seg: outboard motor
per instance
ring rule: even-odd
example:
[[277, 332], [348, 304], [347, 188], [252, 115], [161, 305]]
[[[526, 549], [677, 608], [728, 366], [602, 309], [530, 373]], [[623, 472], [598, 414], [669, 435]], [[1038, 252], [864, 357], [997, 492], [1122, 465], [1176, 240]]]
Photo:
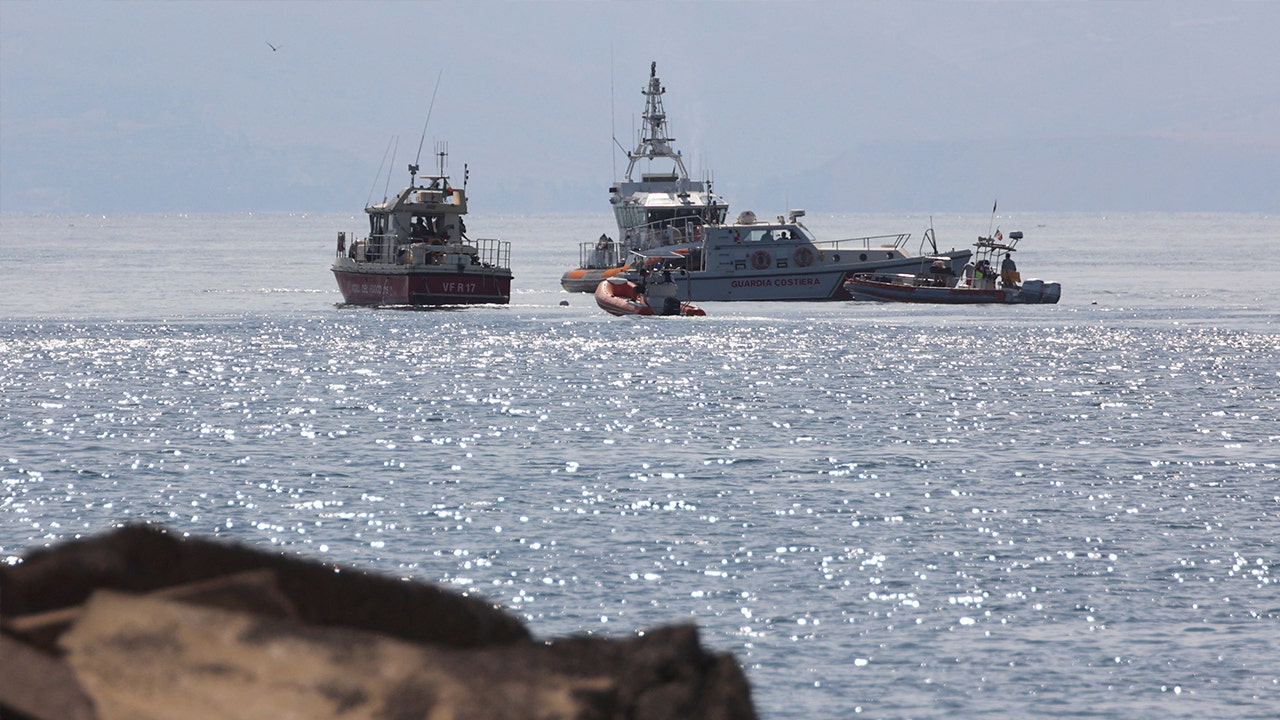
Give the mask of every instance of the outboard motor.
[[680, 314], [680, 302], [678, 296], [678, 286], [673, 282], [669, 282], [669, 274], [664, 273], [648, 285], [645, 292], [646, 301], [653, 313], [660, 315], [669, 315]]

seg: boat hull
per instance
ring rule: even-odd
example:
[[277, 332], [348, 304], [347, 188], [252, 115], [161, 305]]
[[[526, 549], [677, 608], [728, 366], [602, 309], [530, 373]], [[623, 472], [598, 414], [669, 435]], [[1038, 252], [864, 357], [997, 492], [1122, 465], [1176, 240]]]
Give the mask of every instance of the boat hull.
[[[786, 269], [774, 267], [757, 271], [747, 263], [735, 263], [721, 270], [697, 270], [681, 274], [677, 280], [681, 296], [700, 302], [761, 301], [821, 301], [854, 299], [844, 286], [845, 281], [857, 273], [878, 272], [915, 272], [922, 267], [921, 257], [897, 255], [889, 259], [847, 262], [819, 261], [802, 268], [794, 265]], [[602, 279], [625, 276], [630, 268], [613, 268], [605, 270], [573, 270], [562, 276], [561, 285], [567, 292], [593, 292]], [[950, 261], [957, 273], [972, 255], [967, 251], [953, 251]], [[795, 250], [787, 247], [781, 256], [790, 258]]]
[[[920, 257], [897, 257], [893, 259], [837, 263], [838, 262], [814, 263], [806, 268], [781, 271], [775, 268], [759, 271], [738, 269], [718, 271], [695, 271], [681, 276], [678, 280], [682, 296], [699, 301], [824, 301], [853, 299], [844, 282], [857, 273], [912, 271], [920, 269], [921, 261]], [[969, 252], [956, 253], [952, 262], [962, 267], [969, 257]]]
[[436, 306], [486, 304], [509, 304], [512, 273], [501, 269], [465, 270], [461, 272], [443, 269], [418, 269], [403, 271], [369, 269], [349, 270], [334, 267], [333, 271], [345, 303], [355, 305], [387, 305]]
[[580, 268], [568, 271], [562, 277], [560, 282], [563, 289], [568, 292], [580, 292], [589, 293], [594, 292], [601, 281], [616, 276], [624, 274], [628, 271], [628, 266], [620, 266], [611, 268]]
[[698, 307], [687, 303], [682, 303], [672, 294], [656, 309], [648, 304], [642, 297], [636, 284], [619, 278], [599, 282], [595, 291], [595, 297], [598, 307], [615, 316], [637, 315], [642, 316], [667, 316], [671, 315], [692, 316], [705, 316], [705, 311]]
[[682, 295], [702, 301], [812, 301], [850, 299], [841, 285], [850, 272], [841, 268], [817, 271], [788, 273], [730, 273], [692, 272], [678, 281]]
[[963, 286], [952, 287], [908, 284], [878, 281], [871, 277], [856, 277], [845, 283], [845, 287], [854, 300], [927, 304], [1055, 304], [1059, 298], [1056, 283], [1041, 283], [1031, 280], [1021, 288], [978, 288]]

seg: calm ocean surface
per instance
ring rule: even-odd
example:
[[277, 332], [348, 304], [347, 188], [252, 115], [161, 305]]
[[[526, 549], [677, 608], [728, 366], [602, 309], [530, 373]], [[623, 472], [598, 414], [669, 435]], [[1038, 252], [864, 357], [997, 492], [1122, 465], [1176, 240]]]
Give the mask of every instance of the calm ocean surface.
[[[577, 243], [613, 229], [609, 215], [480, 216], [467, 220], [474, 236], [512, 240], [516, 289], [511, 306], [441, 311], [344, 309], [328, 267], [339, 231], [361, 231], [364, 215], [4, 215], [0, 231], [0, 557], [136, 520], [447, 585], [509, 608], [539, 635], [623, 634], [671, 622], [696, 622], [707, 644], [745, 664], [763, 718], [1276, 718], [1280, 689], [1280, 216], [1229, 214], [1001, 214], [995, 225], [1027, 233], [1018, 259], [1023, 275], [1062, 282], [1060, 305], [966, 308], [843, 303], [705, 304], [708, 318], [611, 318], [587, 296], [560, 293], [558, 276], [577, 262]], [[929, 216], [854, 214], [806, 218], [820, 238], [925, 230]], [[964, 246], [991, 228], [989, 215], [932, 217], [944, 245]]]

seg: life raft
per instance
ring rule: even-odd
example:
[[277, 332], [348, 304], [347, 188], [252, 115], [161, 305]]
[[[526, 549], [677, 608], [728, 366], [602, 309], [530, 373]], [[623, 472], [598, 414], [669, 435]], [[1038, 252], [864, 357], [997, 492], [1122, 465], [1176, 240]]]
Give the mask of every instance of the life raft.
[[678, 286], [674, 283], [654, 283], [646, 286], [646, 291], [642, 292], [637, 284], [621, 277], [611, 277], [600, 282], [595, 292], [595, 299], [600, 308], [613, 315], [668, 315], [705, 316], [705, 311], [698, 307], [688, 303], [681, 303], [677, 296]]

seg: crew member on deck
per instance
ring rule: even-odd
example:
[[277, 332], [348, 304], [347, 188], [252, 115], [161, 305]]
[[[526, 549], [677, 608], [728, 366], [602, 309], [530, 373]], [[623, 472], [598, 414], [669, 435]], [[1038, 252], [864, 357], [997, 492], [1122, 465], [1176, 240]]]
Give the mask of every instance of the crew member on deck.
[[977, 262], [974, 275], [974, 286], [981, 289], [990, 289], [994, 287], [994, 282], [993, 273], [988, 260], [982, 259]]
[[1012, 259], [1011, 253], [1007, 252], [1001, 266], [1001, 276], [1004, 287], [1019, 287], [1020, 283], [1020, 274], [1017, 270], [1016, 264]]
[[954, 273], [949, 264], [945, 261], [940, 259], [933, 262], [930, 269], [930, 276], [931, 284], [938, 286], [947, 286], [949, 283], [948, 277], [954, 277]]
[[596, 244], [592, 266], [599, 268], [606, 267], [609, 259], [608, 256], [611, 242], [606, 234], [602, 234]]

